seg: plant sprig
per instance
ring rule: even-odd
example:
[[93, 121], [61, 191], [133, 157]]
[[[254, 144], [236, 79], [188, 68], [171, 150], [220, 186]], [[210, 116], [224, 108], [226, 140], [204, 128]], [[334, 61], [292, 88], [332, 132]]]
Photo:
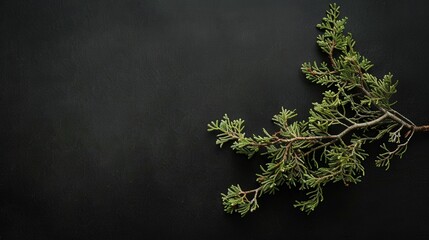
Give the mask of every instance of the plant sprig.
[[[323, 189], [326, 184], [340, 182], [346, 185], [358, 183], [365, 174], [363, 162], [368, 156], [364, 148], [366, 144], [376, 141], [381, 141], [381, 152], [375, 162], [377, 167], [389, 168], [391, 159], [397, 156], [402, 157], [415, 131], [429, 131], [429, 126], [418, 126], [392, 108], [395, 103], [390, 100], [396, 89], [398, 82], [393, 80], [393, 76], [390, 72], [379, 79], [368, 71], [374, 66], [370, 61], [355, 50], [355, 41], [350, 33], [344, 33], [347, 17], [340, 18], [340, 6], [331, 4], [320, 24], [316, 25], [323, 33], [317, 37], [317, 44], [324, 53], [328, 55], [329, 62], [314, 63], [306, 62], [300, 68], [308, 80], [327, 87], [320, 102], [313, 103], [313, 108], [309, 110], [309, 118], [305, 121], [290, 121], [297, 116], [296, 111], [283, 109], [271, 119], [280, 129], [272, 134], [263, 128], [264, 135], [245, 136], [243, 119], [232, 120], [226, 115], [221, 119], [208, 123], [208, 131], [218, 131], [216, 144], [221, 147], [229, 141], [233, 150], [250, 158], [257, 153], [268, 157], [268, 161], [261, 168], [261, 172], [256, 174], [257, 188], [243, 191], [239, 185], [233, 185], [222, 196], [224, 210], [229, 213], [237, 212], [243, 216], [259, 207], [258, 198], [265, 194], [275, 194], [282, 186], [294, 187], [307, 192], [308, 199], [298, 201], [293, 205], [302, 211], [310, 213], [324, 200]], [[387, 143], [383, 142], [387, 137]]]

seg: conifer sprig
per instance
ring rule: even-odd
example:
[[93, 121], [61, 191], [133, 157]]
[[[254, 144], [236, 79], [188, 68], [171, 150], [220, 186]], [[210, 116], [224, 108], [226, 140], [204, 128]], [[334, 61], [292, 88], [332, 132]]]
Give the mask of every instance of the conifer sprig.
[[355, 41], [350, 33], [344, 33], [347, 17], [341, 18], [339, 5], [331, 4], [320, 24], [316, 25], [323, 33], [317, 37], [317, 44], [324, 53], [328, 55], [329, 62], [302, 63], [301, 69], [308, 80], [327, 87], [320, 102], [313, 103], [313, 108], [309, 110], [308, 121], [292, 121], [297, 115], [295, 111], [283, 109], [271, 119], [280, 129], [272, 134], [263, 128], [264, 135], [245, 136], [243, 119], [232, 120], [226, 115], [221, 119], [208, 123], [208, 131], [218, 131], [216, 144], [221, 147], [229, 141], [233, 150], [250, 158], [257, 153], [268, 157], [268, 161], [261, 168], [261, 172], [256, 174], [257, 188], [243, 191], [239, 185], [233, 185], [222, 196], [224, 210], [229, 213], [239, 212], [242, 216], [259, 208], [258, 198], [265, 194], [273, 194], [283, 186], [294, 187], [307, 192], [308, 199], [297, 201], [294, 206], [305, 212], [310, 213], [323, 201], [323, 188], [328, 183], [341, 182], [346, 185], [358, 183], [365, 174], [363, 162], [368, 156], [364, 148], [366, 144], [376, 141], [381, 141], [381, 152], [375, 161], [377, 167], [389, 168], [391, 160], [396, 156], [402, 157], [415, 131], [429, 131], [429, 126], [418, 126], [392, 108], [394, 104], [390, 99], [396, 91], [397, 81], [393, 80], [393, 75], [389, 73], [380, 78], [368, 73], [373, 64], [355, 50]]

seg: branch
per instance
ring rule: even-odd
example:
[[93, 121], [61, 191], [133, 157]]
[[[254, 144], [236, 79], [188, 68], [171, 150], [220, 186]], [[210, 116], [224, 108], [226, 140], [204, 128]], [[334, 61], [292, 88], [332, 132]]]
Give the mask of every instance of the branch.
[[[294, 206], [311, 213], [323, 199], [322, 187], [329, 182], [343, 181], [345, 185], [359, 182], [364, 173], [362, 161], [369, 157], [362, 145], [378, 140], [386, 140], [389, 144], [382, 143], [381, 148], [385, 150], [380, 154], [375, 162], [378, 167], [382, 166], [389, 167], [391, 159], [396, 156], [402, 157], [415, 132], [429, 132], [429, 125], [418, 126], [400, 113], [391, 108], [393, 104], [389, 99], [396, 91], [396, 82], [392, 82], [392, 74], [387, 74], [381, 80], [367, 71], [373, 66], [370, 61], [354, 50], [355, 43], [350, 34], [343, 34], [347, 18], [339, 19], [339, 7], [335, 4], [331, 4], [326, 16], [317, 27], [325, 32], [317, 38], [318, 45], [328, 55], [330, 63], [304, 63], [301, 68], [307, 79], [318, 84], [328, 87], [321, 102], [314, 103], [307, 120], [287, 124], [288, 120], [296, 116], [296, 112], [285, 109], [271, 119], [281, 129], [272, 134], [263, 129], [264, 135], [246, 136], [244, 130], [244, 120], [230, 120], [226, 114], [222, 120], [208, 123], [208, 131], [220, 131], [216, 144], [221, 145], [232, 140], [231, 148], [238, 153], [251, 157], [258, 152], [262, 155], [267, 155], [269, 159], [265, 166], [261, 166], [262, 173], [256, 175], [259, 187], [244, 192], [239, 185], [232, 185], [225, 194], [221, 194], [225, 211], [229, 213], [237, 212], [244, 216], [247, 212], [251, 212], [258, 208], [258, 198], [264, 194], [273, 194], [284, 184], [290, 187], [297, 187], [301, 190], [308, 190], [308, 200], [297, 202]], [[369, 136], [366, 131], [376, 131], [376, 136]], [[389, 150], [391, 144], [396, 144], [396, 148]], [[261, 147], [266, 151], [261, 153]], [[331, 90], [335, 87], [337, 92]]]
[[429, 131], [429, 125], [423, 125], [421, 126], [413, 126], [413, 130], [417, 132], [424, 132]]
[[332, 41], [332, 45], [330, 46], [329, 57], [331, 63], [334, 68], [336, 68], [336, 64], [333, 56], [333, 53], [335, 49], [336, 43], [335, 41]]

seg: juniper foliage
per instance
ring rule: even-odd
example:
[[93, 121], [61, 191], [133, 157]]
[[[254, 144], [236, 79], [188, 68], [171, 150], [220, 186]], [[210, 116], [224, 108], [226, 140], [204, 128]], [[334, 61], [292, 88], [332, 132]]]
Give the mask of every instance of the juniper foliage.
[[273, 123], [278, 126], [279, 130], [271, 134], [263, 128], [264, 135], [246, 135], [244, 131], [244, 121], [240, 119], [232, 120], [225, 114], [221, 120], [212, 121], [208, 126], [208, 131], [218, 132], [216, 143], [221, 147], [230, 141], [232, 150], [249, 158], [258, 153], [267, 157], [268, 161], [261, 167], [261, 172], [256, 174], [257, 188], [245, 191], [238, 185], [232, 185], [226, 192], [221, 194], [224, 210], [228, 213], [238, 212], [242, 216], [259, 208], [258, 200], [263, 195], [276, 193], [282, 187], [296, 188], [306, 192], [307, 199], [296, 201], [294, 206], [305, 212], [310, 213], [324, 200], [323, 191], [326, 184], [340, 182], [346, 185], [359, 183], [365, 174], [363, 162], [368, 156], [365, 150], [365, 145], [375, 141], [382, 141], [381, 150], [375, 161], [376, 166], [388, 169], [393, 157], [402, 157], [415, 131], [428, 131], [428, 126], [418, 126], [392, 108], [395, 103], [390, 100], [396, 91], [397, 81], [393, 80], [393, 75], [389, 73], [379, 78], [368, 72], [374, 66], [369, 60], [355, 50], [355, 41], [350, 33], [345, 33], [346, 17], [340, 19], [340, 7], [335, 4], [331, 4], [320, 24], [316, 26], [323, 32], [317, 38], [317, 44], [328, 57], [328, 62], [309, 62], [302, 64], [301, 70], [310, 81], [327, 87], [320, 102], [313, 103], [307, 121], [293, 121], [297, 115], [295, 111], [282, 108], [272, 119]]

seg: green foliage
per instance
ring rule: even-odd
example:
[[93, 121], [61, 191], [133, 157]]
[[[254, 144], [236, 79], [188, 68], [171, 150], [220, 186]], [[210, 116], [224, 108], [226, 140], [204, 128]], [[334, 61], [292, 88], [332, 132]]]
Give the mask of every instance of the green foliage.
[[[397, 82], [390, 73], [379, 79], [368, 72], [373, 65], [370, 61], [355, 50], [355, 42], [350, 33], [344, 33], [347, 18], [340, 18], [339, 6], [331, 4], [326, 16], [317, 26], [323, 33], [317, 37], [317, 43], [323, 53], [327, 54], [329, 62], [307, 62], [302, 64], [301, 69], [308, 80], [327, 87], [320, 102], [313, 103], [307, 121], [290, 121], [297, 115], [295, 111], [282, 108], [280, 112], [272, 117], [273, 123], [280, 129], [272, 134], [263, 129], [264, 134], [248, 136], [244, 133], [244, 120], [232, 120], [226, 115], [219, 121], [214, 121], [208, 124], [208, 131], [218, 131], [216, 144], [221, 147], [229, 141], [233, 150], [250, 158], [257, 153], [267, 157], [267, 162], [261, 166], [261, 172], [256, 175], [257, 188], [243, 192], [239, 185], [232, 185], [222, 197], [225, 211], [229, 213], [239, 212], [242, 216], [259, 208], [258, 198], [265, 194], [273, 194], [284, 186], [297, 188], [307, 193], [308, 199], [295, 202], [294, 206], [308, 213], [313, 211], [323, 200], [323, 189], [326, 184], [339, 182], [346, 185], [359, 183], [365, 174], [363, 162], [368, 156], [364, 149], [365, 144], [380, 140], [382, 151], [375, 162], [378, 167], [389, 168], [391, 159], [395, 156], [402, 157], [413, 134], [415, 124], [391, 108], [394, 104], [390, 99], [396, 91]], [[404, 130], [409, 131], [403, 135]]]
[[243, 133], [244, 127], [244, 121], [241, 119], [231, 121], [227, 115], [225, 114], [223, 118], [220, 122], [217, 120], [211, 122], [208, 126], [208, 131], [218, 131], [220, 132], [217, 136], [216, 144], [220, 145], [221, 148], [226, 142], [233, 141], [231, 148], [240, 154], [244, 154], [251, 158], [259, 149], [258, 144], [257, 146], [256, 141], [249, 137], [245, 137], [245, 133]]
[[[243, 217], [248, 211], [252, 212], [259, 207], [257, 200], [258, 194], [258, 190], [248, 192], [244, 192], [239, 185], [232, 185], [228, 190], [228, 194], [222, 194], [222, 199], [224, 203], [224, 210], [228, 213], [239, 212]], [[248, 194], [253, 194], [252, 198], [248, 199]]]

